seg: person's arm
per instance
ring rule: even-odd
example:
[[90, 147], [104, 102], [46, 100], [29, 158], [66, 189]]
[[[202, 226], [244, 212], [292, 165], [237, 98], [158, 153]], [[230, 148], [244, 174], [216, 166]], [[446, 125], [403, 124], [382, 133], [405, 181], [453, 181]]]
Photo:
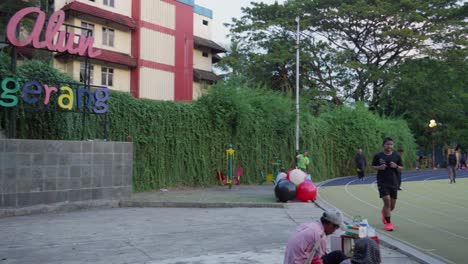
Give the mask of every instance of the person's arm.
[[378, 170], [385, 170], [387, 168], [386, 164], [379, 164], [379, 160], [378, 155], [375, 155], [373, 159], [372, 166], [373, 169]]
[[396, 162], [390, 162], [390, 167], [393, 168], [397, 169], [397, 171], [401, 172], [404, 168], [402, 163], [401, 156], [398, 155], [398, 160], [397, 158]]

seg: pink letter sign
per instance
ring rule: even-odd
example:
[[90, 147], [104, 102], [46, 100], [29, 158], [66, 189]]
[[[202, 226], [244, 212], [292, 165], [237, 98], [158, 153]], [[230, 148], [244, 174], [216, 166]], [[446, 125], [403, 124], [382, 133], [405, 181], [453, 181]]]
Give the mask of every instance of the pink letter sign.
[[[76, 49], [74, 44], [75, 32], [68, 32], [68, 39], [67, 36], [67, 32], [60, 30], [65, 18], [65, 13], [61, 10], [57, 11], [50, 16], [45, 33], [45, 39], [40, 42], [40, 35], [45, 23], [45, 13], [36, 7], [28, 7], [17, 12], [10, 20], [7, 26], [7, 37], [10, 43], [15, 46], [22, 47], [28, 45], [32, 42], [33, 47], [38, 49], [48, 47], [46, 48], [52, 51], [63, 52], [67, 51], [71, 54], [78, 54], [83, 57], [87, 51], [88, 56], [92, 58], [101, 55], [101, 50], [93, 50], [94, 38], [90, 36], [80, 35]], [[29, 37], [22, 41], [18, 40], [16, 36], [16, 29], [23, 18], [32, 13], [37, 13], [38, 15], [31, 33]], [[54, 44], [54, 38], [57, 37], [57, 41]]]

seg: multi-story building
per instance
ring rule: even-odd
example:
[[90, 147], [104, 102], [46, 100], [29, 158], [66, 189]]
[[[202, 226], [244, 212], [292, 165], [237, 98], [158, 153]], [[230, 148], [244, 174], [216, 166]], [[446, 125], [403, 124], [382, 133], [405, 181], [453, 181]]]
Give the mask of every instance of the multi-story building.
[[[83, 28], [84, 29], [74, 29], [77, 34], [81, 33], [86, 34], [87, 29], [91, 29], [95, 40], [94, 48], [101, 50], [101, 54], [91, 60], [91, 85], [102, 85], [114, 90], [129, 92], [137, 98], [145, 98], [153, 100], [188, 101], [198, 98], [201, 94], [203, 84], [210, 84], [220, 78], [212, 72], [212, 64], [220, 60], [218, 54], [226, 50], [211, 40], [212, 10], [196, 5], [193, 0], [55, 0], [55, 9], [63, 9], [68, 17], [65, 23]], [[55, 62], [56, 67], [72, 76], [77, 80], [83, 81], [85, 62], [84, 58], [65, 54], [57, 54]]]

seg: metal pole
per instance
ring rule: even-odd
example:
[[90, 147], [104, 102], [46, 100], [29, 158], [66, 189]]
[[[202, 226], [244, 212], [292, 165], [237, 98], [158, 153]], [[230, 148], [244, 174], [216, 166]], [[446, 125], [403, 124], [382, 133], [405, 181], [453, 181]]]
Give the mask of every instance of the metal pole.
[[432, 134], [432, 161], [433, 169], [436, 169], [435, 162], [435, 142]]
[[296, 46], [296, 135], [295, 139], [296, 147], [296, 166], [297, 164], [297, 156], [299, 153], [299, 121], [300, 123], [299, 116], [299, 86], [299, 73], [300, 53], [300, 46], [299, 48], [300, 42], [300, 18], [298, 15], [296, 18], [297, 27]]

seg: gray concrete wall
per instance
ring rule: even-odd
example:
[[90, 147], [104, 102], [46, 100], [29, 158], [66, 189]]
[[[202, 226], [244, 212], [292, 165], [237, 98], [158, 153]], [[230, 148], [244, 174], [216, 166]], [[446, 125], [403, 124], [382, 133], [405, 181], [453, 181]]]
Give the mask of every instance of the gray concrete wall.
[[19, 140], [13, 139], [0, 139], [0, 208], [15, 208], [66, 202], [73, 202], [97, 200], [117, 200], [129, 198], [131, 192], [133, 165], [133, 144], [126, 142], [78, 141]]

